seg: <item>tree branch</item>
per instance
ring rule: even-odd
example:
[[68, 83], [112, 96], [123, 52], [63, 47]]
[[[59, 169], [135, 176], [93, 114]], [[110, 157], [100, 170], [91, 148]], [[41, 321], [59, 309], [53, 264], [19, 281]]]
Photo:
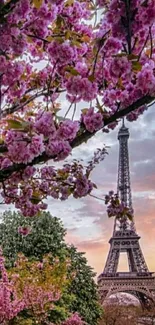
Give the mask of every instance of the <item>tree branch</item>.
[[5, 16], [6, 15], [13, 9], [18, 2], [20, 2], [20, 0], [12, 0], [10, 1], [4, 5], [3, 6], [1, 9], [0, 15], [0, 19], [4, 18]]
[[[21, 102], [15, 104], [11, 107], [6, 109], [1, 112], [1, 118], [5, 118], [8, 114], [12, 114], [22, 109], [31, 102], [36, 99], [43, 96], [47, 96], [48, 94], [48, 89], [44, 89], [38, 92], [33, 95], [32, 95], [26, 100], [22, 103], [19, 103]], [[62, 88], [61, 90], [57, 90], [56, 93], [61, 93], [65, 91]], [[52, 94], [55, 92], [51, 90], [50, 89], [50, 94]], [[28, 94], [28, 90], [25, 94], [26, 95]], [[24, 98], [24, 95], [23, 96]]]
[[[0, 182], [4, 181], [11, 176], [13, 172], [18, 172], [23, 170], [28, 166], [32, 166], [40, 163], [44, 163], [52, 159], [56, 158], [56, 156], [49, 156], [44, 152], [43, 154], [33, 159], [33, 161], [27, 164], [14, 164], [6, 169], [0, 170]], [[148, 95], [143, 97], [135, 102], [129, 106], [119, 111], [118, 111], [113, 115], [108, 118], [104, 121], [104, 126], [107, 126], [112, 123], [116, 121], [116, 120], [125, 116], [131, 112], [134, 111], [143, 105], [151, 103], [154, 99], [154, 98]], [[96, 131], [92, 133], [91, 133], [84, 129], [83, 133], [76, 137], [71, 144], [72, 148], [74, 148], [80, 145], [85, 142], [92, 137], [98, 132]], [[0, 145], [0, 152], [4, 152], [3, 153], [7, 151], [7, 147], [4, 145]]]
[[152, 59], [153, 49], [153, 45], [152, 32], [152, 28], [151, 30], [152, 26], [149, 27], [150, 43], [150, 59]]
[[[149, 96], [145, 96], [139, 99], [135, 102], [129, 106], [124, 109], [121, 110], [117, 112], [113, 115], [108, 118], [104, 121], [104, 126], [108, 126], [109, 124], [114, 122], [118, 119], [125, 116], [133, 111], [134, 111], [140, 107], [146, 104], [150, 104], [154, 99], [154, 98], [148, 95]], [[95, 134], [97, 132], [92, 133], [85, 131], [84, 133], [79, 136], [74, 140], [73, 139], [72, 146], [73, 148], [78, 146], [84, 142], [85, 142]]]
[[131, 47], [131, 15], [130, 0], [125, 0], [126, 13], [127, 23], [127, 38], [128, 48], [128, 52], [130, 55], [132, 50]]

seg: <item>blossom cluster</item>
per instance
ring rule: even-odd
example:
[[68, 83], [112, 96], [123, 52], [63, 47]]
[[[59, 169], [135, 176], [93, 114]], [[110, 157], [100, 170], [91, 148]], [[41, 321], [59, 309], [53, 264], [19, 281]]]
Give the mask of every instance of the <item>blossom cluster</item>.
[[131, 211], [131, 208], [126, 206], [124, 202], [120, 202], [119, 197], [118, 199], [118, 194], [114, 194], [114, 192], [113, 191], [109, 191], [108, 195], [105, 196], [105, 203], [107, 206], [107, 212], [109, 217], [115, 217], [115, 218], [120, 220], [120, 221], [128, 218], [128, 219], [132, 220], [133, 218], [133, 211]]
[[[47, 208], [47, 204], [43, 201], [49, 196], [55, 199], [66, 200], [71, 194], [75, 198], [80, 198], [90, 194], [94, 186], [93, 182], [89, 179], [90, 173], [98, 162], [104, 158], [104, 153], [99, 151], [97, 158], [91, 162], [90, 161], [88, 165], [85, 169], [82, 165], [75, 161], [73, 164], [65, 164], [63, 168], [56, 169], [51, 166], [46, 166], [39, 169], [29, 166], [24, 170], [22, 178], [26, 184], [24, 188], [21, 179], [21, 175], [17, 172], [13, 174], [11, 178], [7, 181], [3, 183], [3, 189], [1, 193], [5, 203], [9, 204], [11, 203], [15, 204], [15, 207], [21, 211], [24, 216], [32, 217], [38, 214], [40, 210], [44, 210]], [[30, 230], [26, 228], [17, 229], [21, 235], [26, 236]]]
[[[43, 162], [64, 160], [71, 154], [73, 147], [79, 145], [101, 129], [106, 133], [117, 126], [117, 113], [123, 116], [123, 111], [129, 107], [127, 117], [129, 121], [136, 120], [147, 108], [147, 103], [152, 101], [155, 96], [155, 51], [154, 47], [155, 33], [155, 2], [151, 0], [144, 1], [140, 0], [98, 0], [96, 6], [92, 4], [92, 0], [38, 0], [5, 1], [1, 3], [0, 24], [0, 114], [1, 121], [0, 142], [0, 193], [6, 204], [13, 203], [26, 216], [31, 216], [37, 214], [39, 210], [47, 208], [44, 200], [49, 195], [54, 198], [63, 200], [68, 198], [71, 194], [76, 198], [84, 196], [91, 192], [93, 185], [85, 171], [77, 164], [70, 165], [68, 172], [65, 165], [61, 171], [56, 169], [49, 172], [48, 179], [43, 177], [44, 172], [42, 167], [38, 168], [32, 166]], [[93, 28], [91, 19], [99, 9], [105, 13], [100, 16], [100, 22]], [[81, 110], [81, 102], [85, 102], [85, 109]], [[64, 98], [69, 107], [64, 108]]]
[[[32, 162], [34, 158], [39, 156], [44, 152], [49, 156], [56, 157], [57, 161], [63, 159], [67, 157], [71, 151], [71, 143], [77, 135], [79, 128], [79, 123], [76, 121], [67, 120], [62, 122], [58, 125], [54, 121], [52, 112], [48, 111], [39, 111], [36, 115], [35, 119], [26, 122], [18, 120], [19, 119], [9, 121], [7, 126], [3, 133], [4, 138], [4, 142], [7, 146], [7, 152], [1, 163], [3, 167], [7, 164], [10, 165], [13, 163], [22, 163], [26, 164]], [[11, 122], [12, 129], [9, 127]], [[28, 132], [24, 132], [28, 129]]]
[[75, 313], [71, 315], [66, 321], [61, 324], [63, 325], [84, 325], [85, 323], [78, 314], [79, 313]]
[[8, 275], [4, 265], [4, 258], [2, 254], [2, 252], [0, 252], [0, 271], [1, 275], [0, 284], [0, 320], [1, 324], [3, 324], [7, 321], [12, 319], [18, 315], [25, 307], [25, 302], [24, 300], [17, 297], [17, 294], [15, 290], [14, 289], [13, 283], [9, 281]]
[[[19, 208], [23, 215], [31, 217], [38, 214], [39, 210], [44, 210], [48, 207], [44, 200], [49, 196], [55, 199], [65, 200], [72, 194], [76, 199], [87, 195], [93, 190], [94, 185], [89, 179], [90, 173], [95, 166], [104, 156], [104, 150], [99, 151], [90, 169], [90, 164], [85, 168], [77, 162], [70, 164], [65, 164], [63, 168], [56, 168], [49, 166], [36, 168], [32, 165], [34, 159], [38, 159], [38, 156], [44, 155], [45, 159], [51, 158], [56, 161], [63, 160], [68, 157], [72, 149], [72, 143], [80, 129], [80, 122], [66, 119], [58, 122], [52, 111], [40, 110], [35, 114], [30, 119], [28, 115], [27, 119], [17, 118], [6, 120], [6, 124], [3, 130], [3, 137], [7, 150], [0, 159], [0, 169], [5, 170], [17, 164], [17, 171], [11, 174], [10, 178], [2, 183], [1, 196], [4, 198], [4, 202], [8, 204], [13, 203], [18, 210]], [[89, 132], [93, 132], [103, 126], [103, 121], [102, 114], [94, 111], [94, 108], [89, 108], [87, 112], [83, 112], [81, 118], [81, 122]], [[19, 232], [23, 235], [27, 235], [27, 230], [19, 229]], [[18, 167], [20, 164], [24, 164], [23, 170], [19, 172]], [[25, 185], [23, 187], [23, 181]]]
[[[122, 1], [112, 0], [110, 1], [98, 1], [99, 6], [106, 6], [106, 13], [102, 21], [100, 29], [97, 33], [97, 37], [101, 39], [105, 37], [106, 39], [101, 44], [99, 49], [100, 53], [100, 58], [96, 67], [96, 78], [100, 78], [100, 82], [104, 77], [104, 84], [103, 101], [106, 106], [111, 108], [114, 113], [118, 108], [122, 109], [130, 105], [145, 95], [149, 95], [153, 97], [155, 93], [155, 78], [154, 74], [155, 60], [153, 45], [149, 46], [150, 42], [154, 39], [155, 33], [155, 5], [154, 1], [145, 1], [131, 0], [128, 7], [128, 1]], [[144, 111], [138, 109], [135, 113], [137, 117]], [[103, 36], [108, 34], [108, 37]], [[104, 62], [101, 62], [103, 57]], [[101, 63], [103, 68], [101, 70]], [[132, 117], [130, 114], [130, 121]]]
[[[47, 315], [47, 311], [53, 308], [53, 303], [60, 299], [60, 292], [54, 287], [53, 283], [51, 283], [54, 270], [50, 264], [47, 256], [43, 261], [41, 269], [38, 262], [33, 264], [28, 262], [24, 255], [19, 255], [16, 265], [13, 269], [8, 272], [5, 267], [5, 260], [2, 254], [2, 251], [0, 251], [0, 271], [1, 275], [0, 284], [0, 320], [1, 324], [6, 324], [14, 319], [20, 322], [21, 312], [26, 310], [31, 311], [33, 317], [34, 315], [36, 322], [38, 318], [38, 320], [43, 321], [50, 325]], [[85, 325], [81, 318], [77, 313], [74, 313], [64, 322], [61, 323], [61, 325]], [[59, 267], [59, 261], [54, 268]], [[37, 280], [39, 281], [34, 281], [34, 275]], [[26, 270], [23, 268], [27, 266]], [[65, 278], [61, 281], [64, 282]], [[65, 273], [65, 267], [64, 270]]]

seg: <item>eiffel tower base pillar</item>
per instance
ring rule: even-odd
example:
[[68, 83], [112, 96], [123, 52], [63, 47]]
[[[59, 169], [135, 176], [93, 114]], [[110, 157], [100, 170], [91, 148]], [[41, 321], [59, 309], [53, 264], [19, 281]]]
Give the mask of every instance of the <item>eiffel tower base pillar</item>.
[[135, 272], [136, 273], [125, 272], [119, 273], [119, 272], [112, 276], [107, 275], [103, 273], [98, 277], [98, 290], [100, 298], [102, 304], [104, 304], [105, 300], [111, 296], [111, 295], [121, 293], [127, 293], [132, 295], [138, 299], [141, 305], [142, 309], [151, 309], [152, 306], [155, 306], [155, 278], [152, 274], [151, 272], [147, 274], [139, 275]]

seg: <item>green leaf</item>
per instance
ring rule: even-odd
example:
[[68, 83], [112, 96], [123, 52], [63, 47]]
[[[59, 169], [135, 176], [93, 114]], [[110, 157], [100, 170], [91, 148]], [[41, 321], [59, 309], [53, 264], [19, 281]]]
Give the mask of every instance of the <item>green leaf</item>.
[[141, 63], [137, 61], [132, 61], [132, 69], [134, 72], [141, 71], [142, 67]]
[[125, 53], [119, 53], [115, 55], [112, 56], [115, 57], [123, 57], [128, 55]]
[[84, 114], [86, 114], [88, 112], [88, 108], [84, 108], [80, 110], [82, 111], [81, 112]]
[[24, 131], [28, 126], [28, 123], [23, 121], [20, 121], [12, 119], [9, 119], [7, 120], [8, 128], [18, 130]]
[[62, 24], [63, 24], [63, 20], [61, 16], [58, 15], [57, 18], [56, 22], [56, 26], [59, 28], [61, 28]]
[[130, 213], [126, 213], [127, 216], [130, 221], [133, 221], [133, 217]]
[[65, 6], [70, 6], [74, 4], [74, 0], [68, 0], [65, 2]]
[[138, 56], [133, 54], [129, 54], [128, 57], [129, 60], [134, 61], [132, 60], [137, 60], [138, 58]]
[[34, 192], [32, 196], [30, 201], [34, 204], [38, 204], [41, 200], [39, 193], [35, 192]]
[[71, 31], [69, 30], [68, 29], [65, 33], [65, 39], [67, 39], [65, 40], [70, 39], [71, 35]]
[[74, 46], [75, 46], [79, 48], [81, 47], [81, 39], [77, 40], [78, 39], [74, 40], [76, 39], [72, 40], [71, 44]]
[[43, 2], [43, 0], [33, 0], [33, 5], [34, 3], [35, 8], [39, 9], [41, 6]]
[[38, 204], [41, 200], [41, 199], [34, 197], [33, 197], [30, 199], [31, 203], [36, 204]]
[[95, 79], [94, 74], [93, 74], [89, 76], [88, 79], [89, 81], [93, 82]]
[[67, 68], [66, 66], [66, 71], [70, 73], [71, 75], [75, 76], [79, 75], [79, 72], [75, 69], [72, 67], [68, 66]]
[[53, 39], [53, 36], [49, 36], [45, 39], [49, 42], [53, 41], [54, 37]]
[[93, 186], [96, 190], [97, 189], [97, 185], [94, 183], [93, 182]]

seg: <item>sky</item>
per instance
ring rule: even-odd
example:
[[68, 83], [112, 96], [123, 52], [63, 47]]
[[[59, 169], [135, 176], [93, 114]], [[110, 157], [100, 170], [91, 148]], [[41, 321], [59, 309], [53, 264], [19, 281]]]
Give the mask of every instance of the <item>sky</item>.
[[[125, 122], [126, 126], [129, 127], [130, 136], [129, 141], [130, 172], [134, 213], [137, 232], [141, 237], [140, 243], [145, 259], [150, 271], [155, 271], [155, 178], [155, 115], [154, 113], [155, 107], [151, 106], [137, 121], [131, 123]], [[106, 212], [106, 207], [103, 201], [88, 196], [81, 199], [70, 198], [66, 201], [60, 201], [52, 199], [48, 200], [48, 208], [52, 215], [61, 218], [67, 231], [66, 242], [75, 245], [79, 251], [85, 252], [86, 256], [88, 260], [88, 264], [92, 266], [98, 276], [103, 270], [110, 246], [108, 242], [112, 234], [114, 219], [109, 219]], [[96, 190], [92, 193], [101, 198], [111, 190], [116, 192], [117, 186], [118, 161], [119, 143], [117, 139], [118, 131], [121, 125], [121, 121], [118, 127], [114, 130], [107, 134], [100, 131], [91, 139], [86, 143], [74, 149], [72, 154], [72, 158], [83, 158], [84, 164], [90, 160], [96, 148], [103, 148], [104, 145], [108, 146], [108, 154], [103, 162], [97, 165], [92, 175], [92, 179], [97, 186]], [[126, 258], [121, 256], [119, 268], [120, 271], [127, 271], [127, 267]], [[7, 208], [4, 206], [0, 206], [1, 213]]]
[[[155, 107], [151, 106], [137, 121], [130, 123], [126, 121], [126, 125], [129, 129], [130, 133], [129, 144], [130, 170], [131, 178], [132, 196], [135, 220], [137, 232], [141, 237], [140, 243], [145, 259], [150, 271], [155, 271], [155, 179], [155, 117], [154, 113]], [[81, 251], [85, 252], [89, 263], [99, 275], [103, 270], [107, 255], [110, 247], [108, 242], [112, 234], [114, 219], [109, 219], [106, 213], [106, 207], [103, 201], [90, 197], [86, 197], [82, 199], [77, 199], [71, 198], [65, 202], [61, 202], [50, 200], [49, 208], [51, 213], [61, 218], [67, 230], [66, 241], [75, 245]], [[97, 184], [97, 189], [92, 193], [101, 198], [110, 190], [116, 191], [117, 187], [118, 157], [119, 143], [117, 139], [118, 130], [121, 125], [121, 121], [119, 126], [108, 134], [99, 131], [96, 136], [80, 147], [73, 150], [73, 158], [83, 158], [85, 163], [91, 158], [96, 147], [102, 148], [104, 145], [109, 146], [108, 150], [108, 154], [105, 159], [95, 169], [92, 175], [92, 180]], [[125, 255], [120, 257], [119, 271], [127, 271], [127, 260]]]

